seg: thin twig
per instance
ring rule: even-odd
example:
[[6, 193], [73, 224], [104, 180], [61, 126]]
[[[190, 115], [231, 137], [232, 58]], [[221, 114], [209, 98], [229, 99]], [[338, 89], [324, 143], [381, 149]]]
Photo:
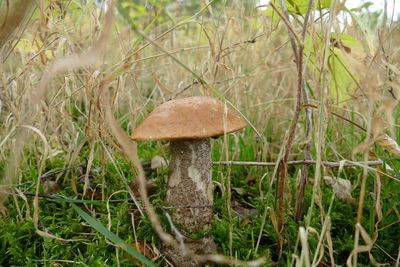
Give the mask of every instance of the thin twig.
[[[300, 181], [298, 185], [297, 192], [296, 204], [295, 217], [295, 221], [300, 221], [303, 216], [304, 210], [304, 201], [305, 189], [307, 182], [309, 168], [309, 165], [304, 165], [302, 169]], [[311, 160], [311, 143], [312, 121], [312, 109], [308, 107], [305, 107], [305, 132], [306, 132], [304, 152], [304, 158], [307, 160]], [[304, 46], [303, 44], [305, 40], [307, 31], [307, 26], [314, 0], [309, 0], [306, 13], [304, 20], [302, 35], [302, 43], [299, 48], [299, 53], [304, 54]], [[309, 104], [309, 95], [307, 89], [304, 84], [304, 78], [303, 80], [302, 91], [303, 105]], [[302, 75], [304, 75], [307, 62], [302, 66], [297, 66], [303, 68], [304, 68]]]
[[[133, 204], [137, 207], [136, 203], [141, 203], [142, 205], [142, 200], [135, 200], [132, 198], [115, 199], [111, 199], [107, 201], [102, 200], [84, 199], [78, 199], [74, 196], [67, 196], [59, 194], [47, 193], [39, 193], [38, 196], [40, 198], [52, 200], [58, 200], [70, 203], [84, 203], [94, 205], [106, 205], [107, 203], [114, 204], [126, 203]], [[187, 205], [175, 207], [166, 206], [158, 205], [154, 205], [155, 208], [161, 209], [164, 213], [168, 210], [185, 209], [196, 209], [209, 208], [213, 208], [213, 205]], [[28, 197], [35, 197], [35, 192], [26, 191], [28, 192], [22, 192], [20, 193]], [[0, 190], [0, 192], [9, 195], [19, 196], [21, 194], [7, 191]], [[232, 204], [231, 207], [240, 207], [240, 204]]]
[[[284, 228], [284, 220], [283, 216], [284, 210], [284, 193], [285, 185], [288, 175], [288, 165], [287, 165], [289, 154], [293, 145], [296, 132], [296, 127], [300, 116], [302, 100], [302, 94], [304, 86], [303, 67], [303, 56], [304, 46], [302, 41], [301, 41], [289, 22], [289, 13], [284, 1], [282, 0], [280, 2], [284, 15], [282, 18], [288, 28], [289, 36], [292, 45], [293, 53], [296, 59], [297, 77], [296, 100], [294, 114], [289, 128], [287, 141], [284, 145], [284, 155], [282, 159], [279, 163], [279, 174], [277, 184], [278, 215], [278, 229], [281, 233]], [[281, 257], [283, 247], [283, 243], [279, 241], [278, 249], [279, 257]], [[275, 8], [278, 13], [279, 14], [278, 10]]]
[[[213, 162], [213, 165], [234, 166], [249, 166], [268, 167], [272, 167], [276, 166], [277, 162], [262, 162], [240, 161], [220, 161], [218, 162]], [[366, 165], [367, 166], [381, 166], [384, 164], [381, 160], [373, 161], [359, 161], [355, 162], [355, 161], [344, 160], [345, 162], [342, 167], [357, 167]], [[286, 165], [314, 165], [318, 162], [315, 160], [297, 160], [293, 161], [288, 161]], [[340, 167], [341, 161], [337, 162], [333, 161], [322, 161], [321, 164], [327, 167]]]
[[[300, 221], [303, 216], [304, 212], [304, 201], [305, 189], [309, 172], [309, 165], [304, 165], [302, 169], [300, 181], [297, 188], [296, 208], [295, 211], [295, 220], [296, 222]], [[311, 141], [312, 125], [313, 113], [311, 107], [305, 107], [305, 139], [304, 156], [305, 160], [311, 160]], [[309, 95], [306, 87], [303, 87], [303, 102], [306, 106], [309, 102]]]

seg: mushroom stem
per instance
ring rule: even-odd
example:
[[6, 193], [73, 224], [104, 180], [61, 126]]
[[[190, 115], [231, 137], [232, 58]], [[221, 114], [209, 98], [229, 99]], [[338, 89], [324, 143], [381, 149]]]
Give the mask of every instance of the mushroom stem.
[[182, 226], [183, 232], [190, 233], [197, 230], [206, 230], [211, 226], [213, 214], [212, 208], [213, 202], [211, 176], [211, 147], [209, 139], [197, 140], [173, 141], [170, 142], [171, 157], [170, 166], [170, 175], [167, 193], [167, 202], [176, 210], [173, 214], [174, 222]]

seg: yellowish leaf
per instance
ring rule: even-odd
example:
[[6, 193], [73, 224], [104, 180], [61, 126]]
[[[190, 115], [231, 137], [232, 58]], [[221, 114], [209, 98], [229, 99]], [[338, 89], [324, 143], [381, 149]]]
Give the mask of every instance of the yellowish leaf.
[[[31, 42], [30, 40], [22, 38], [22, 39], [19, 40], [16, 46], [16, 49], [19, 49], [22, 53], [27, 54], [35, 54], [40, 52], [43, 46], [43, 43], [37, 40], [35, 42]], [[53, 57], [53, 55], [51, 51], [49, 50], [43, 50], [43, 54], [45, 55], [47, 59], [52, 59]]]

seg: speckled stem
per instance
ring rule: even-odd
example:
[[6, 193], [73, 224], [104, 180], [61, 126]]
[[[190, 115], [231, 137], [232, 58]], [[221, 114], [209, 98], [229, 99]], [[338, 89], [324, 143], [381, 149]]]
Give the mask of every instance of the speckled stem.
[[211, 167], [210, 142], [208, 138], [204, 140], [180, 141], [171, 141], [170, 146], [171, 153], [170, 172], [167, 194], [167, 201], [175, 210], [173, 213], [173, 220], [176, 224], [181, 226], [184, 233], [191, 233], [197, 230], [205, 230], [211, 226], [213, 214], [212, 207], [213, 203], [211, 173]]

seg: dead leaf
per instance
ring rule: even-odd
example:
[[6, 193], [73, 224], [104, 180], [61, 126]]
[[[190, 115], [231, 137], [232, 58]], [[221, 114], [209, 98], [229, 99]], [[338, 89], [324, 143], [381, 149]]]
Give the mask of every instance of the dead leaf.
[[152, 170], [167, 166], [168, 165], [165, 159], [162, 157], [158, 155], [157, 155], [153, 157], [151, 161], [151, 168]]
[[259, 214], [258, 210], [254, 208], [248, 207], [246, 207], [237, 201], [233, 199], [231, 202], [232, 207], [235, 215], [237, 216], [239, 221], [241, 222], [243, 220], [248, 217], [255, 216]]
[[245, 192], [243, 188], [236, 187], [232, 187], [232, 188], [231, 190], [236, 193], [240, 196], [242, 196], [246, 193]]
[[356, 200], [351, 196], [352, 190], [352, 186], [350, 181], [345, 179], [332, 177], [330, 176], [324, 176], [324, 180], [326, 184], [331, 186], [333, 190], [333, 191], [338, 198], [343, 201], [351, 204], [355, 204]]
[[377, 144], [385, 150], [397, 156], [400, 156], [400, 147], [397, 142], [386, 134], [382, 134], [376, 138], [375, 143]]
[[132, 245], [136, 248], [137, 252], [138, 251], [143, 255], [148, 258], [152, 259], [152, 258], [156, 257], [156, 256], [151, 247], [144, 241], [139, 241]]
[[247, 185], [251, 186], [256, 184], [257, 180], [256, 179], [254, 176], [250, 176], [246, 178], [246, 181]]
[[350, 47], [343, 45], [343, 43], [339, 40], [338, 40], [335, 38], [331, 38], [331, 40], [330, 40], [333, 46], [339, 48], [339, 49], [343, 49], [346, 53], [351, 53], [352, 51]]
[[[157, 189], [157, 186], [153, 181], [149, 180], [150, 181], [146, 181], [146, 186], [147, 192], [149, 196], [155, 193]], [[129, 184], [129, 186], [133, 192], [135, 196], [140, 196], [139, 191], [139, 184], [137, 180], [133, 181], [132, 180]]]
[[[146, 257], [152, 260], [152, 261], [156, 260], [159, 256], [160, 253], [152, 248], [151, 246], [146, 243], [146, 241], [138, 241], [136, 242], [131, 244], [131, 246], [135, 249], [141, 254]], [[132, 259], [133, 262], [137, 262], [139, 261], [128, 254], [126, 252], [124, 257]]]
[[49, 180], [45, 180], [43, 183], [43, 189], [44, 193], [57, 193], [61, 191], [61, 188], [57, 182]]
[[94, 190], [88, 189], [85, 196], [87, 196], [89, 197], [93, 200], [103, 200], [103, 196], [102, 192], [95, 189]]

